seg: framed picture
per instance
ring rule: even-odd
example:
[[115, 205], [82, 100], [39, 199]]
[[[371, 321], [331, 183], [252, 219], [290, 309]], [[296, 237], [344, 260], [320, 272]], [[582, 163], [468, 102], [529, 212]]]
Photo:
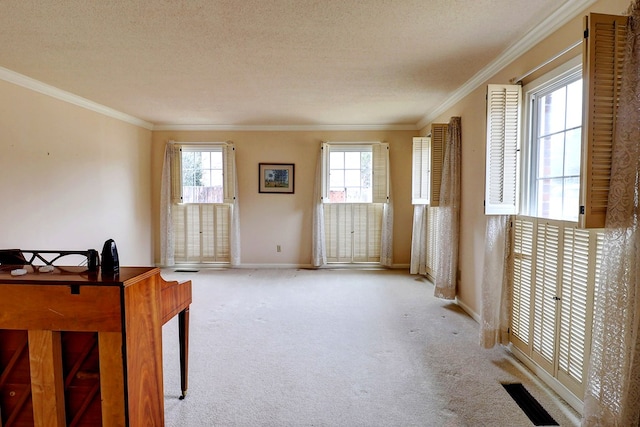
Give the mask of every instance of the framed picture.
[[259, 193], [277, 193], [294, 194], [294, 164], [274, 163], [259, 163]]

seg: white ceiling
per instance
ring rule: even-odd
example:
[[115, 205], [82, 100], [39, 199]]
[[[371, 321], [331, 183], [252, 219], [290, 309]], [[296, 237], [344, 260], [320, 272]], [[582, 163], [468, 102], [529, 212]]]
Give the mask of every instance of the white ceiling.
[[587, 0], [163, 0], [1, 0], [0, 11], [0, 78], [22, 84], [85, 100], [140, 120], [155, 128], [186, 127], [197, 125], [216, 127], [363, 127], [415, 128], [434, 115], [443, 103], [481, 72], [506, 57], [525, 42], [548, 33], [593, 2]]

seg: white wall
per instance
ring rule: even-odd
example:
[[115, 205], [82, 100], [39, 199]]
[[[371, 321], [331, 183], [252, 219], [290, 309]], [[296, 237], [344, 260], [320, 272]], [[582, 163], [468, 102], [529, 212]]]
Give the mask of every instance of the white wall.
[[41, 94], [4, 81], [0, 81], [0, 248], [85, 250], [94, 249], [100, 251], [105, 240], [112, 238], [116, 241], [122, 265], [152, 265], [150, 154], [151, 132], [138, 127]]

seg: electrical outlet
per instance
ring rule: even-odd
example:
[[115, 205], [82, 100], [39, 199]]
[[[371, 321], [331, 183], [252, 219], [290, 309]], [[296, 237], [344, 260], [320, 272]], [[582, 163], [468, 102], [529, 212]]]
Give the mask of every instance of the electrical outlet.
[[281, 252], [281, 246], [279, 245], [276, 246], [276, 251], [279, 252]]

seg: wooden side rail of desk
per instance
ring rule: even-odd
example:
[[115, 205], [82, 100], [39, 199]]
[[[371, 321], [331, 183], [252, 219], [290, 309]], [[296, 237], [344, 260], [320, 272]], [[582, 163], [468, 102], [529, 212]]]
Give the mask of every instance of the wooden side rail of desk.
[[179, 331], [180, 358], [181, 380], [181, 388], [182, 394], [180, 400], [185, 398], [188, 386], [188, 367], [189, 321], [189, 308], [192, 301], [192, 286], [191, 281], [177, 282], [163, 281], [161, 289], [162, 313], [162, 324], [164, 325], [176, 315], [178, 315]]
[[142, 267], [122, 267], [118, 278], [107, 278], [58, 270], [54, 273], [40, 274], [34, 271], [24, 276], [13, 277], [0, 270], [0, 426], [63, 426], [70, 425], [139, 426], [164, 424], [164, 397], [162, 367], [162, 326], [177, 314], [179, 319], [182, 387], [183, 397], [187, 390], [188, 316], [191, 299], [191, 282], [169, 282], [162, 279], [158, 268]]

